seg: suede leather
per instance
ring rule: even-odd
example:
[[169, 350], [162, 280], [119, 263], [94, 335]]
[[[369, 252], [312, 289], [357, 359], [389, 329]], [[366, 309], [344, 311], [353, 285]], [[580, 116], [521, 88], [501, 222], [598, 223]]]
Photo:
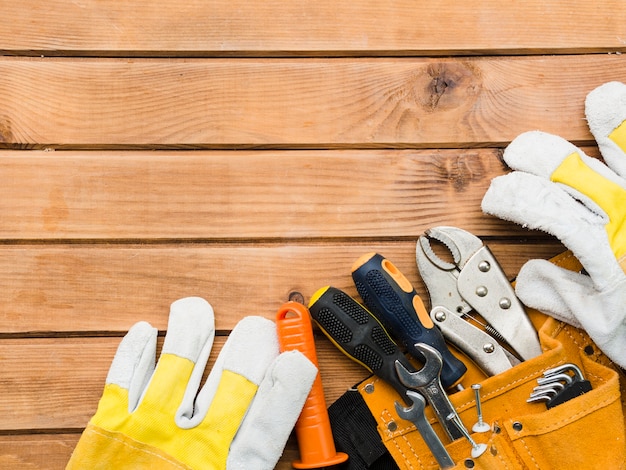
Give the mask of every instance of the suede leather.
[[[489, 449], [474, 461], [474, 469], [550, 469], [595, 468], [618, 469], [625, 468], [626, 457], [624, 416], [619, 377], [621, 372], [614, 367], [583, 331], [533, 311], [534, 320], [543, 323], [538, 333], [544, 353], [499, 375], [482, 380], [481, 400], [484, 420], [493, 427], [488, 433], [471, 433], [478, 443], [486, 443]], [[382, 381], [371, 378], [359, 384], [358, 389], [378, 424], [378, 431], [384, 444], [401, 469], [438, 469], [437, 463], [413, 424], [398, 417], [392, 404], [399, 398], [395, 390]], [[543, 371], [567, 362], [578, 364], [594, 389], [581, 396], [548, 410], [543, 403], [526, 403], [527, 399]], [[431, 410], [428, 406], [424, 412], [456, 464], [455, 469], [465, 469], [465, 459], [470, 458], [471, 446], [464, 438], [450, 444]], [[449, 396], [466, 426], [469, 430], [477, 420], [474, 392], [469, 388]]]
[[98, 470], [108, 470], [112, 469], [121, 470], [131, 469], [136, 470], [188, 470], [192, 468], [184, 465], [161, 450], [155, 447], [136, 441], [121, 433], [111, 432], [90, 424], [85, 430], [66, 468]]

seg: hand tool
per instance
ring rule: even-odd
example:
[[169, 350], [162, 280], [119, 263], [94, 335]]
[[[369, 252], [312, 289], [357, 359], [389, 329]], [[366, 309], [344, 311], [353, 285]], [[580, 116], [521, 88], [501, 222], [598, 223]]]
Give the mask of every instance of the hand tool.
[[427, 401], [432, 407], [435, 414], [449, 438], [453, 441], [463, 437], [463, 433], [455, 426], [450, 425], [448, 417], [452, 414], [457, 415], [456, 411], [443, 388], [440, 379], [440, 374], [443, 363], [440, 353], [433, 347], [419, 342], [416, 346], [422, 353], [426, 360], [423, 366], [419, 371], [413, 372], [408, 369], [401, 363], [398, 360], [395, 365], [397, 374], [401, 383], [411, 390], [416, 390], [423, 394]]
[[[431, 309], [441, 305], [454, 314], [478, 324], [491, 335], [505, 343], [521, 359], [525, 361], [542, 353], [537, 334], [522, 305], [498, 262], [489, 249], [479, 238], [464, 230], [454, 227], [442, 226], [429, 229], [419, 238], [416, 248], [416, 259], [420, 273], [428, 289], [431, 300]], [[452, 258], [451, 262], [441, 258], [436, 254], [431, 245], [432, 240], [439, 242], [447, 248]], [[448, 334], [445, 323], [440, 323], [444, 337]], [[487, 323], [483, 322], [471, 313], [478, 313]], [[482, 348], [482, 344], [476, 344], [475, 348]]]
[[408, 405], [410, 401], [407, 395], [407, 387], [399, 381], [396, 371], [396, 364], [400, 364], [408, 371], [416, 370], [390, 337], [385, 329], [372, 313], [346, 293], [331, 286], [320, 288], [312, 297], [309, 304], [310, 314], [322, 331], [342, 352], [391, 385]]
[[519, 364], [521, 361], [500, 345], [496, 339], [481, 329], [473, 325], [461, 317], [442, 306], [436, 306], [431, 311], [431, 317], [433, 321], [441, 330], [445, 338], [475, 362], [488, 375], [496, 375], [509, 369], [514, 365]]
[[441, 375], [441, 382], [446, 389], [456, 385], [467, 371], [467, 367], [450, 352], [440, 331], [435, 325], [427, 312], [421, 299], [410, 282], [393, 263], [378, 253], [369, 253], [359, 258], [352, 267], [352, 276], [358, 291], [365, 305], [378, 319], [394, 339], [405, 348], [407, 352], [420, 361], [425, 362], [420, 350], [414, 346], [418, 343], [428, 344], [438, 350], [444, 360]]
[[297, 469], [314, 469], [336, 465], [345, 462], [348, 458], [347, 454], [336, 451], [325, 400], [323, 387], [320, 375], [309, 310], [299, 302], [291, 301], [282, 305], [276, 314], [276, 322], [279, 344], [281, 352], [293, 350], [297, 350], [304, 354], [318, 369], [312, 388], [295, 425], [295, 430], [300, 453], [300, 460], [292, 461], [292, 466]]
[[399, 402], [395, 401], [395, 408], [398, 414], [401, 418], [412, 422], [416, 427], [428, 447], [433, 454], [439, 466], [444, 470], [454, 468], [455, 464], [451, 457], [448, 453], [443, 444], [424, 415], [424, 411], [426, 402], [423, 396], [413, 390], [409, 390], [407, 394], [412, 403], [411, 407], [404, 407]]
[[[591, 383], [585, 379], [582, 372], [579, 367], [571, 363], [567, 363], [548, 370], [544, 372], [543, 377], [537, 379], [538, 385], [533, 390], [527, 402], [546, 402], [546, 407], [549, 409], [558, 405], [566, 402], [591, 390]], [[572, 375], [566, 373], [571, 371]]]

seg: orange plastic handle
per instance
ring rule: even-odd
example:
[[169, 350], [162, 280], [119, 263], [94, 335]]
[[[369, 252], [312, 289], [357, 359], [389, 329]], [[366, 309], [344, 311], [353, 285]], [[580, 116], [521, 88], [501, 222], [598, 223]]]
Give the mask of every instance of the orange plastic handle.
[[[297, 469], [312, 469], [340, 464], [348, 459], [348, 454], [337, 452], [334, 443], [320, 375], [319, 371], [295, 426], [296, 435], [300, 452], [300, 460], [292, 461], [292, 466]], [[297, 302], [291, 301], [282, 305], [277, 314], [276, 320], [280, 351], [298, 350], [302, 353], [319, 369], [310, 315], [308, 308]]]

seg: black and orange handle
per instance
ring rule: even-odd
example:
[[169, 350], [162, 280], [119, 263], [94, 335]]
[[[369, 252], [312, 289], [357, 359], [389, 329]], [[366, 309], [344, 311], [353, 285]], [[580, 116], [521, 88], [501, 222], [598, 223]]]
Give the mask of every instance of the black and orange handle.
[[344, 292], [331, 286], [319, 289], [312, 297], [308, 306], [312, 317], [327, 337], [346, 355], [369, 370], [392, 386], [407, 404], [412, 403], [407, 394], [407, 388], [400, 382], [396, 372], [395, 364], [397, 360], [409, 370], [416, 370], [391, 338], [383, 326], [366, 308]]
[[442, 385], [446, 388], [456, 385], [467, 371], [466, 365], [450, 352], [440, 331], [433, 323], [421, 299], [410, 282], [393, 263], [378, 253], [369, 253], [359, 258], [352, 267], [352, 276], [357, 289], [365, 305], [378, 319], [394, 339], [412, 356], [423, 363], [424, 359], [422, 353], [414, 346], [418, 343], [425, 343], [437, 349], [443, 358], [443, 368], [441, 374]]

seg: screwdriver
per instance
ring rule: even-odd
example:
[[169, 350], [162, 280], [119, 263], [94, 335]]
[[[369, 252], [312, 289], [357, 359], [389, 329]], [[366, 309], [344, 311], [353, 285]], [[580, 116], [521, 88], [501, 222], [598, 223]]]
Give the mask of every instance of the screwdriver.
[[367, 308], [374, 314], [386, 329], [406, 350], [409, 354], [423, 363], [425, 359], [420, 351], [414, 346], [418, 343], [425, 343], [437, 349], [443, 358], [443, 366], [441, 374], [442, 386], [447, 389], [457, 385], [467, 370], [466, 365], [450, 352], [440, 331], [434, 324], [423, 303], [412, 285], [394, 264], [378, 253], [369, 253], [359, 258], [352, 267], [352, 276], [358, 292]]
[[327, 286], [320, 289], [312, 295], [309, 305], [310, 315], [322, 331], [343, 353], [391, 385], [408, 405], [412, 403], [407, 394], [407, 388], [400, 382], [396, 372], [396, 360], [409, 370], [416, 370], [391, 338], [375, 316], [370, 313], [366, 308], [344, 292], [331, 286]]

